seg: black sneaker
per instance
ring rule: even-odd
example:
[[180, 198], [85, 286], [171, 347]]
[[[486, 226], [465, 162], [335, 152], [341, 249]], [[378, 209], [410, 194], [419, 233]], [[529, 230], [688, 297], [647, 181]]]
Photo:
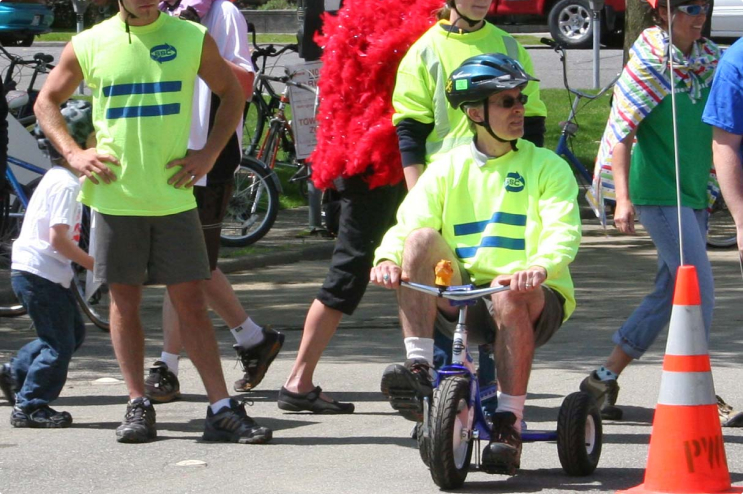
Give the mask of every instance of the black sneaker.
[[7, 363], [0, 366], [0, 390], [11, 406], [14, 406], [16, 402], [16, 391], [17, 387], [14, 378], [13, 378], [10, 364]]
[[72, 416], [67, 412], [59, 412], [54, 410], [48, 406], [44, 405], [29, 412], [25, 412], [18, 407], [14, 407], [11, 417], [10, 422], [13, 427], [20, 428], [68, 428], [72, 423]]
[[583, 380], [580, 385], [580, 391], [590, 394], [594, 397], [599, 407], [602, 418], [608, 420], [621, 420], [623, 415], [622, 409], [616, 406], [618, 395], [620, 388], [616, 379], [604, 381], [600, 380], [595, 370], [590, 375]]
[[423, 399], [433, 395], [433, 387], [430, 376], [431, 365], [423, 359], [408, 359], [403, 365], [391, 364], [384, 371], [381, 382], [381, 392], [388, 398], [393, 409], [399, 411], [402, 416], [411, 421], [423, 422]]
[[522, 448], [522, 439], [520, 434], [515, 427], [516, 417], [512, 412], [496, 412], [493, 416], [493, 424], [490, 442], [483, 451], [481, 467], [486, 473], [507, 475], [511, 476], [515, 475], [517, 470], [520, 466], [520, 459]]
[[144, 443], [157, 437], [156, 424], [156, 412], [149, 399], [140, 397], [128, 402], [126, 414], [122, 423], [116, 430], [117, 441], [124, 443]]
[[246, 349], [238, 345], [233, 346], [237, 353], [240, 362], [245, 373], [242, 379], [235, 381], [234, 386], [235, 391], [240, 392], [245, 392], [253, 389], [258, 386], [263, 379], [269, 367], [282, 348], [285, 339], [285, 335], [270, 328], [270, 326], [262, 329], [264, 338], [262, 342], [255, 346]]
[[227, 442], [245, 444], [262, 444], [272, 440], [272, 430], [266, 427], [259, 426], [253, 419], [246, 414], [244, 405], [230, 398], [230, 406], [221, 408], [216, 414], [208, 407], [204, 433], [202, 437], [204, 441]]
[[179, 381], [176, 375], [171, 371], [166, 363], [162, 361], [156, 361], [150, 369], [147, 377], [145, 380], [145, 396], [155, 403], [166, 403], [174, 400], [180, 398], [180, 388]]

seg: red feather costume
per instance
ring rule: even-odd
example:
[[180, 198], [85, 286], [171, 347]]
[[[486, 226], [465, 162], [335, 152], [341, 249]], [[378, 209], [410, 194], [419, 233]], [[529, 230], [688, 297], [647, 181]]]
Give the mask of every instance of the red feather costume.
[[317, 146], [309, 159], [312, 164], [312, 180], [317, 188], [331, 188], [333, 179], [365, 173], [371, 166], [373, 172], [365, 177], [370, 189], [380, 186], [397, 184], [403, 178], [403, 174], [396, 132], [391, 120], [393, 110], [391, 102], [398, 65], [410, 47], [435, 21], [435, 11], [443, 6], [443, 0], [344, 0], [344, 4], [335, 17], [325, 14], [323, 21], [324, 34], [316, 37], [317, 44], [324, 48], [323, 63], [319, 78], [320, 102], [318, 111]]

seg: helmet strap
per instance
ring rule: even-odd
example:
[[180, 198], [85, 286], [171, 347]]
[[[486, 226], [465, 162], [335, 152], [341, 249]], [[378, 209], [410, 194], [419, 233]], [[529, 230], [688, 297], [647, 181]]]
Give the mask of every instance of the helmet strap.
[[452, 1], [451, 7], [458, 15], [458, 16], [468, 24], [470, 28], [472, 28], [477, 24], [483, 20], [475, 20], [467, 17], [462, 14], [456, 6], [456, 2]]
[[483, 103], [484, 111], [484, 120], [481, 122], [476, 122], [472, 120], [475, 124], [484, 127], [490, 136], [502, 143], [510, 143], [511, 147], [514, 152], [519, 151], [516, 145], [517, 139], [510, 140], [504, 139], [498, 136], [492, 129], [489, 123], [489, 108], [488, 101], [484, 99]]
[[137, 16], [127, 9], [127, 8], [124, 4], [124, 0], [119, 0], [121, 6], [125, 12], [125, 20], [124, 18], [126, 32], [128, 36], [129, 42], [130, 45], [131, 43], [131, 35], [129, 23], [128, 21], [130, 17], [135, 18], [136, 20]]

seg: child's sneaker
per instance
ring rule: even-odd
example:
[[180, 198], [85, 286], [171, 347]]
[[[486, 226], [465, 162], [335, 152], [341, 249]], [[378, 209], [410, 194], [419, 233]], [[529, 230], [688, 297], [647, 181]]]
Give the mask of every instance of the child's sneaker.
[[226, 442], [246, 444], [261, 444], [272, 440], [272, 430], [259, 425], [250, 417], [246, 414], [244, 405], [230, 398], [230, 406], [221, 408], [216, 414], [208, 407], [205, 429], [202, 439], [205, 441]]
[[20, 428], [68, 428], [72, 423], [72, 416], [67, 412], [59, 412], [54, 410], [48, 406], [44, 405], [30, 412], [25, 412], [18, 407], [14, 407], [11, 417], [10, 422], [13, 427]]
[[16, 402], [16, 395], [15, 391], [17, 387], [12, 375], [10, 364], [7, 363], [0, 366], [0, 390], [11, 406], [14, 406]]
[[124, 443], [144, 443], [157, 437], [156, 424], [156, 415], [155, 410], [148, 398], [140, 397], [130, 401], [127, 405], [127, 411], [121, 425], [116, 430], [117, 441]]

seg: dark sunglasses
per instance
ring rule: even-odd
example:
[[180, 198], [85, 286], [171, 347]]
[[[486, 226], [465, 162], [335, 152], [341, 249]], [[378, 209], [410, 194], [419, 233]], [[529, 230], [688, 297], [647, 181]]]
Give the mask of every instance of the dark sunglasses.
[[705, 4], [701, 5], [697, 4], [692, 4], [688, 5], [682, 5], [677, 7], [677, 10], [686, 14], [690, 16], [698, 16], [702, 14], [707, 14], [710, 8], [709, 4]]
[[522, 105], [526, 105], [528, 99], [528, 95], [521, 93], [517, 97], [507, 96], [495, 104], [500, 107], [504, 109], [510, 109], [514, 107], [517, 101], [521, 103]]

